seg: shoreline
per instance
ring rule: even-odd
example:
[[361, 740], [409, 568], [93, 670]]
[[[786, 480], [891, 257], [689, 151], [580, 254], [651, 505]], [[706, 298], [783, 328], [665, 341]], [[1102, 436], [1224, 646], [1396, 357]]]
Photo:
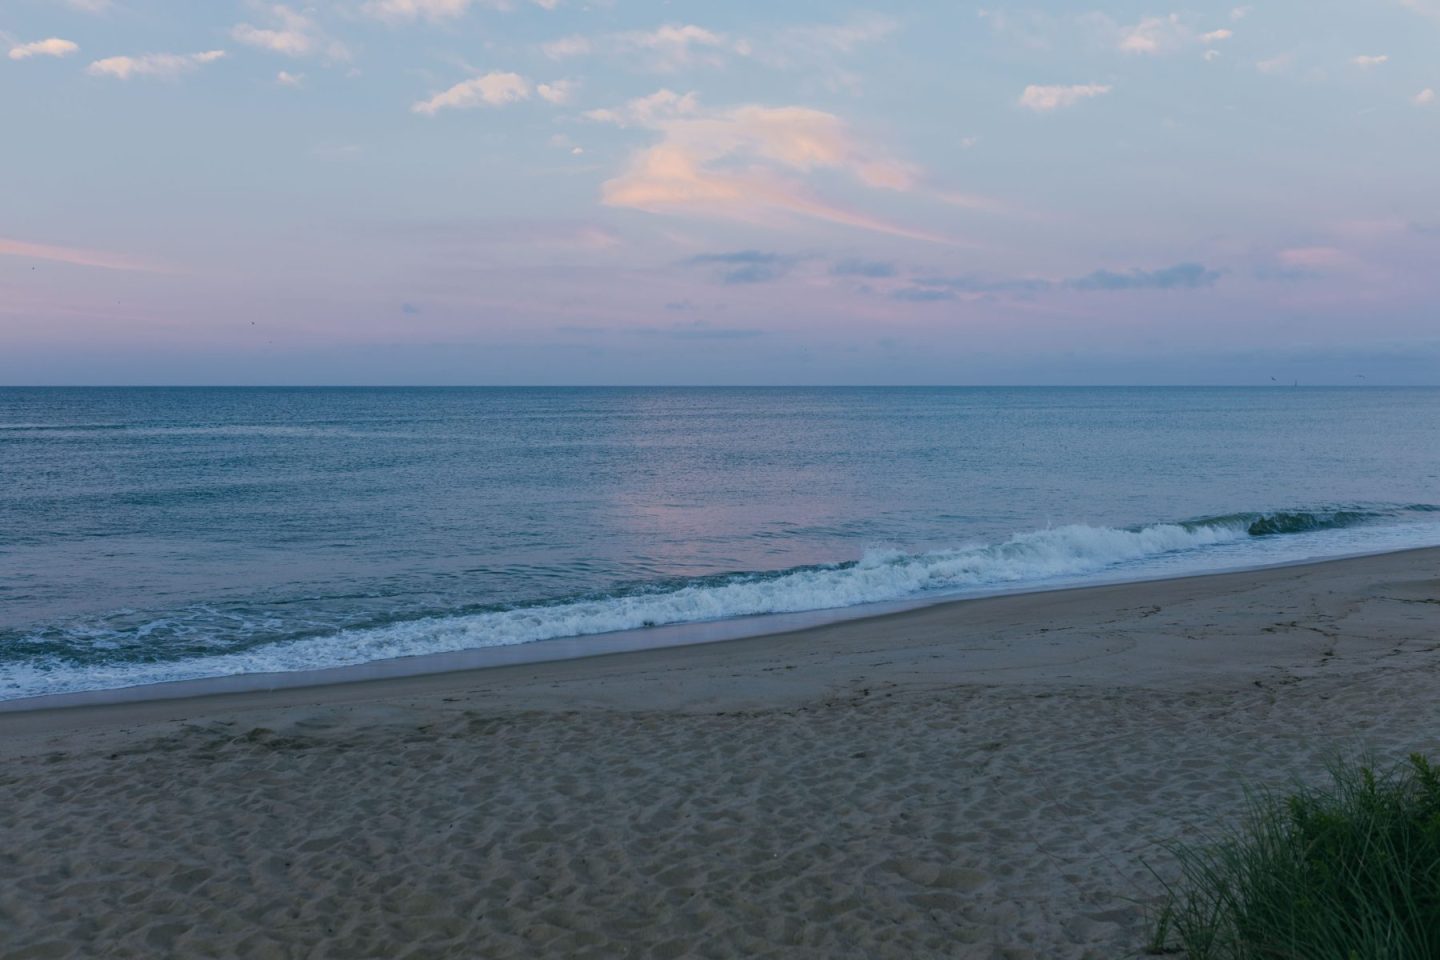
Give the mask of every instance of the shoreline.
[[110, 952], [138, 955], [501, 958], [772, 958], [788, 960], [1108, 960], [1143, 953], [1147, 911], [1170, 872], [1166, 841], [1212, 835], [1244, 814], [1246, 791], [1316, 780], [1336, 754], [1369, 754], [1381, 766], [1413, 752], [1440, 752], [1440, 547], [1261, 570], [975, 599], [744, 640], [406, 678], [0, 715], [0, 806], [10, 814], [1, 859], [0, 922], [9, 954], [75, 958]]
[[0, 700], [0, 715], [175, 700], [191, 701], [206, 698], [307, 689], [490, 670], [499, 668], [637, 654], [651, 651], [776, 637], [845, 623], [874, 621], [915, 611], [1010, 597], [1055, 594], [1261, 572], [1440, 549], [1439, 545], [1357, 553], [1136, 579], [1011, 588], [974, 595], [916, 597], [833, 608], [664, 624], [654, 627], [407, 656], [304, 670], [232, 674], [5, 699]]

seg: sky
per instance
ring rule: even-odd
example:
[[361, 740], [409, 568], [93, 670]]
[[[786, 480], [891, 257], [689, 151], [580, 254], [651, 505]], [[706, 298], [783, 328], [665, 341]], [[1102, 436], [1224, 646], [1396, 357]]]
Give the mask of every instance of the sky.
[[1253, 4], [888, 2], [871, 6], [785, 0], [710, 3], [555, 0], [3, 0], [0, 4], [0, 384], [1440, 384], [1440, 0], [1259, 0]]

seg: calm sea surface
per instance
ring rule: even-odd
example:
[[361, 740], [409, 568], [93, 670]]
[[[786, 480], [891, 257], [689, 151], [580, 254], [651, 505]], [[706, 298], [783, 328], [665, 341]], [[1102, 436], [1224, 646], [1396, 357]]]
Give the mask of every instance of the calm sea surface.
[[1128, 579], [1440, 543], [1440, 389], [1266, 389], [0, 389], [0, 699], [186, 678], [328, 666], [421, 653], [530, 642], [659, 624], [1098, 580]]

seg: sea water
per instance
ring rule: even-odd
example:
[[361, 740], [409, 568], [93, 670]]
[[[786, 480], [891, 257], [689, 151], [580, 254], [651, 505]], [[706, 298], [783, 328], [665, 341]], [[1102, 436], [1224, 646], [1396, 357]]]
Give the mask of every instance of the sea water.
[[1440, 389], [1274, 387], [1262, 389], [1110, 388], [143, 389], [0, 388], [0, 699], [235, 674], [314, 669], [428, 653], [522, 644], [669, 624], [1155, 577], [1440, 544]]

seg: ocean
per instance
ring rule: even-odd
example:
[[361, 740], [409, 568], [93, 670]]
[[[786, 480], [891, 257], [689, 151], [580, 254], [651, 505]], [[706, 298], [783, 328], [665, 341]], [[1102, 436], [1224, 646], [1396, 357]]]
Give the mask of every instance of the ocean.
[[1195, 573], [1440, 544], [1440, 389], [1284, 388], [532, 388], [0, 388], [0, 700], [238, 674], [305, 670], [440, 652], [551, 641], [670, 624], [963, 596]]

